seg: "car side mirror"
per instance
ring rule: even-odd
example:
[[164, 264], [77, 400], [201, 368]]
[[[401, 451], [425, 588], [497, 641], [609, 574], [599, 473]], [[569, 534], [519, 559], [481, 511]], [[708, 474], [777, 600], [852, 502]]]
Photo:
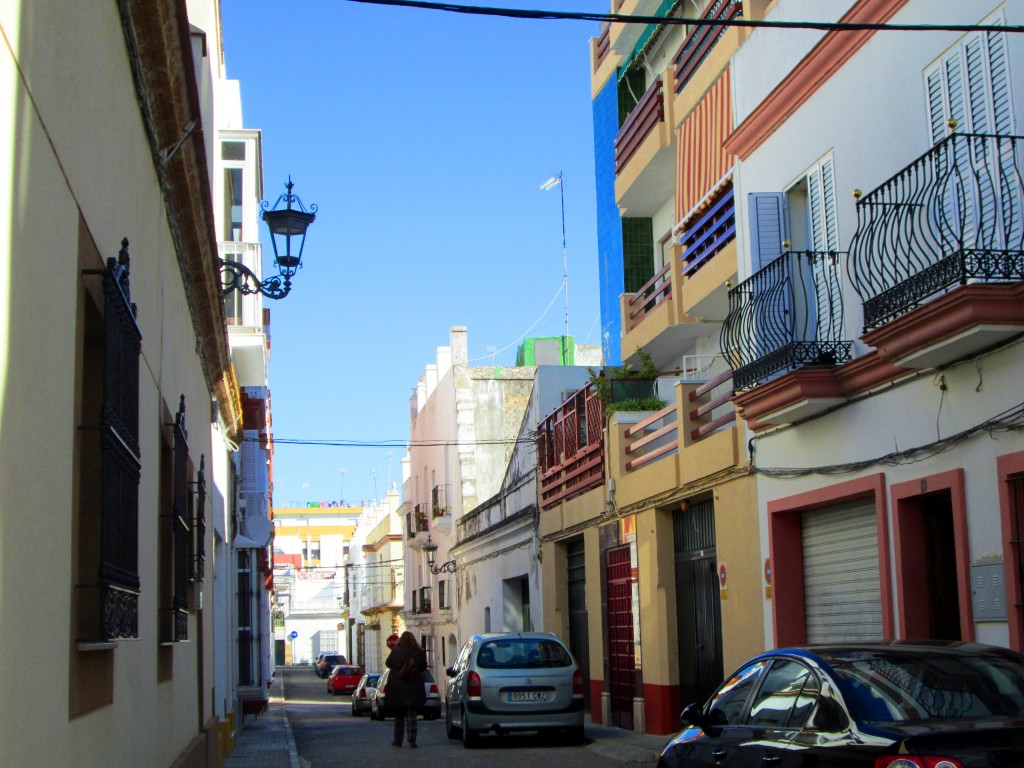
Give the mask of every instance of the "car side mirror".
[[457, 674], [457, 669], [453, 666], [448, 666], [445, 671], [448, 677], [455, 677]]
[[681, 723], [685, 726], [699, 726], [703, 715], [702, 706], [696, 703], [691, 703], [684, 708], [680, 716]]

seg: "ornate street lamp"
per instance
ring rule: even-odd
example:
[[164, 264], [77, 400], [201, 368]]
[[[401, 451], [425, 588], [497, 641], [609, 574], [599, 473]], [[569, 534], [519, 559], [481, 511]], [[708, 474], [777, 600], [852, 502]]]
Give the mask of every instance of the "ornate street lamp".
[[[261, 204], [263, 210], [261, 215], [270, 230], [274, 254], [274, 261], [279, 273], [261, 281], [253, 271], [241, 263], [223, 259], [219, 260], [224, 276], [223, 295], [227, 295], [236, 289], [246, 295], [259, 293], [268, 298], [281, 299], [290, 292], [292, 278], [301, 266], [301, 257], [307, 228], [316, 218], [317, 204], [312, 204], [307, 211], [299, 197], [292, 193], [293, 184], [290, 177], [286, 185], [287, 192], [279, 196], [272, 210], [265, 199]], [[283, 202], [287, 205], [282, 210], [277, 207]]]
[[443, 572], [454, 573], [456, 569], [456, 561], [453, 559], [445, 562], [439, 566], [435, 566], [435, 557], [438, 545], [432, 542], [432, 539], [428, 536], [427, 543], [423, 545], [422, 549], [426, 554], [428, 568], [432, 574], [437, 575]]

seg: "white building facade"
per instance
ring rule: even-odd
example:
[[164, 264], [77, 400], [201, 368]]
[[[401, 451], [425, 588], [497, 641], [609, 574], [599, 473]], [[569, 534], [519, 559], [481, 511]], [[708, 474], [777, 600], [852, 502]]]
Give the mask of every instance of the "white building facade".
[[[1020, 527], [1024, 481], [1023, 345], [1024, 246], [1021, 119], [1024, 114], [1024, 39], [1000, 28], [1024, 23], [1024, 2], [845, 1], [827, 4], [778, 0], [766, 18], [974, 26], [975, 30], [911, 32], [756, 30], [734, 58], [736, 127], [725, 146], [737, 156], [738, 229], [742, 234], [740, 283], [732, 290], [723, 353], [740, 363], [735, 368], [736, 403], [754, 433], [751, 445], [761, 507], [761, 544], [766, 573], [765, 646], [810, 642], [919, 638], [972, 641], [1022, 648]], [[758, 299], [774, 292], [788, 314], [785, 320]], [[758, 329], [744, 341], [740, 327]]]

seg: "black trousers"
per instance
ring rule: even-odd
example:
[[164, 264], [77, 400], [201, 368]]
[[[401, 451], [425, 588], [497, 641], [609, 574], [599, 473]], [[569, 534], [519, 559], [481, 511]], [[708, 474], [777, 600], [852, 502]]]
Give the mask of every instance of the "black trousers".
[[416, 707], [396, 710], [394, 721], [394, 743], [401, 745], [403, 741], [403, 735], [406, 730], [407, 724], [408, 740], [408, 744], [415, 744], [417, 737], [417, 711]]

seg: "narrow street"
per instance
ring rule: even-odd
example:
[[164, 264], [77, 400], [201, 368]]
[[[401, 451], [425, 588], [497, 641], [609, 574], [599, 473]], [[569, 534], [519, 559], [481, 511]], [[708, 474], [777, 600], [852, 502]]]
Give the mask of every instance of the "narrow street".
[[443, 719], [419, 722], [417, 749], [391, 747], [393, 721], [376, 722], [367, 717], [352, 717], [349, 696], [333, 696], [326, 692], [326, 683], [315, 675], [310, 667], [278, 667], [276, 684], [283, 695], [301, 766], [305, 768], [367, 768], [400, 763], [443, 765], [457, 763], [468, 768], [491, 766], [506, 768], [535, 768], [539, 760], [556, 761], [561, 768], [620, 768], [624, 765], [654, 766], [653, 749], [649, 761], [637, 759], [639, 750], [616, 749], [598, 739], [588, 738], [583, 746], [566, 746], [556, 738], [532, 734], [515, 734], [502, 737], [486, 736], [478, 749], [466, 750], [460, 742], [446, 738]]

